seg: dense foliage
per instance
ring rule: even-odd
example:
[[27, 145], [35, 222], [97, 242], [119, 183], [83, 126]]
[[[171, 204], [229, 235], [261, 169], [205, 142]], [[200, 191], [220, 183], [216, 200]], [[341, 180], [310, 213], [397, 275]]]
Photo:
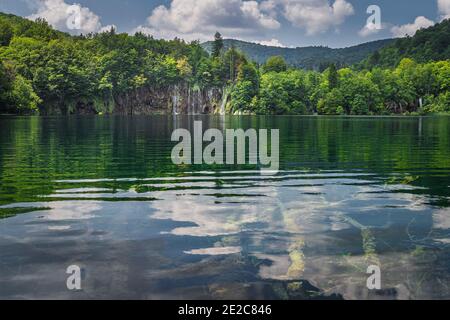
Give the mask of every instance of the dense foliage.
[[430, 61], [450, 60], [450, 18], [436, 25], [426, 29], [419, 29], [413, 37], [407, 37], [398, 39], [394, 42], [376, 51], [361, 63], [361, 67], [370, 69], [374, 66], [381, 67], [393, 67], [398, 65], [403, 58], [410, 58], [420, 63], [424, 63]]
[[[450, 112], [450, 61], [431, 62], [424, 64], [419, 64], [410, 59], [404, 58], [395, 69], [374, 68], [370, 71], [356, 71], [349, 68], [345, 68], [338, 70], [332, 66], [322, 73], [294, 69], [278, 72], [272, 71], [261, 76], [259, 93], [253, 97], [248, 97], [242, 94], [234, 98], [245, 96], [245, 102], [234, 101], [235, 106], [247, 106], [243, 111], [265, 114], [310, 114], [314, 113], [334, 115], [364, 115], [404, 113]], [[236, 88], [242, 91], [242, 85], [238, 82]]]
[[[131, 36], [127, 34], [117, 34], [113, 28], [108, 32], [73, 37], [53, 30], [43, 19], [33, 22], [11, 15], [0, 14], [0, 25], [2, 25], [0, 53], [0, 112], [29, 112], [39, 107], [41, 112], [50, 112], [55, 109], [67, 113], [72, 112], [75, 105], [81, 102], [93, 103], [97, 112], [113, 112], [116, 98], [130, 96], [141, 87], [149, 87], [165, 89], [175, 84], [184, 83], [203, 88], [219, 86], [221, 88], [230, 77], [228, 67], [222, 57], [210, 57], [201, 47], [198, 42], [186, 43], [178, 38], [172, 41], [158, 40], [141, 33]], [[17, 100], [20, 91], [24, 96]]]
[[[187, 43], [178, 39], [170, 41], [161, 40], [139, 33], [132, 36], [125, 34], [117, 34], [114, 29], [100, 34], [91, 34], [74, 37], [54, 30], [43, 20], [32, 22], [15, 16], [0, 14], [0, 112], [15, 113], [74, 113], [78, 104], [91, 104], [97, 113], [114, 113], [118, 101], [126, 100], [146, 88], [155, 88], [163, 92], [180, 85], [199, 90], [217, 89], [223, 92], [227, 113], [284, 114], [345, 114], [354, 115], [450, 112], [450, 60], [433, 61], [448, 57], [446, 53], [441, 52], [428, 60], [419, 53], [421, 49], [414, 51], [420, 63], [404, 55], [396, 54], [391, 67], [378, 66], [375, 60], [384, 61], [385, 51], [380, 51], [375, 58], [371, 56], [365, 63], [353, 68], [344, 68], [330, 63], [323, 72], [293, 68], [281, 55], [270, 57], [261, 65], [249, 60], [243, 52], [233, 46], [227, 49], [220, 34], [216, 33], [213, 45], [213, 54], [209, 55], [198, 42]], [[431, 28], [438, 31], [447, 30], [448, 21], [444, 21], [441, 26]], [[413, 38], [396, 41], [405, 43], [420, 41]], [[419, 40], [430, 31], [425, 30], [418, 33]], [[427, 51], [436, 49], [435, 45], [429, 45]], [[441, 36], [440, 44], [445, 43]]]

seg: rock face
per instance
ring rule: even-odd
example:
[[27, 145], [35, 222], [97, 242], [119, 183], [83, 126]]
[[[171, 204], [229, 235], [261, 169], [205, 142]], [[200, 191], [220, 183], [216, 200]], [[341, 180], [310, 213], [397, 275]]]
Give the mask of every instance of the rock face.
[[161, 114], [200, 114], [219, 113], [221, 108], [223, 91], [222, 89], [205, 89], [193, 88], [186, 84], [181, 85], [176, 85], [166, 88], [157, 89], [148, 87], [139, 89], [131, 93], [117, 97], [115, 97], [115, 107], [113, 113], [123, 115], [145, 115], [158, 113]]
[[100, 97], [95, 103], [92, 101], [79, 101], [75, 103], [62, 103], [48, 104], [43, 107], [40, 112], [43, 115], [65, 115], [69, 114], [80, 115], [86, 115], [103, 113], [106, 114], [129, 115], [173, 114], [201, 114], [224, 113], [224, 104], [227, 100], [222, 98], [227, 96], [227, 90], [220, 88], [201, 89], [197, 87], [191, 87], [189, 84], [185, 83], [162, 88], [144, 87], [119, 95], [114, 96], [110, 101], [104, 101]]

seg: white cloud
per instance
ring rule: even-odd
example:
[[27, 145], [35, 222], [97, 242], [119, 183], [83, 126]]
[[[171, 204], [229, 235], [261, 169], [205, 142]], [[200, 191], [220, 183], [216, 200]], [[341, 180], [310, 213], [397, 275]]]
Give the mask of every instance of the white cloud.
[[217, 31], [221, 32], [224, 37], [234, 37], [238, 36], [242, 37], [257, 36], [262, 37], [267, 30], [274, 30], [280, 28], [281, 25], [273, 14], [267, 7], [262, 5], [255, 1], [233, 0], [173, 0], [168, 7], [162, 5], [155, 8], [150, 16], [147, 20], [147, 25], [137, 27], [133, 32], [138, 31], [151, 34], [156, 37], [169, 38], [180, 37], [186, 40], [208, 40], [212, 38], [213, 34]]
[[438, 0], [438, 6], [439, 14], [441, 14], [441, 19], [446, 19], [450, 18], [450, 0]]
[[[76, 4], [70, 5], [64, 2], [64, 0], [31, 0], [29, 3], [31, 7], [36, 8], [37, 12], [36, 12], [26, 18], [33, 20], [41, 17], [58, 30], [74, 33], [83, 33], [98, 32], [102, 27], [99, 16], [92, 12], [89, 8], [81, 6], [80, 4]], [[70, 23], [76, 23], [76, 28], [70, 27]]]
[[261, 45], [267, 46], [278, 47], [288, 47], [283, 44], [277, 39], [274, 38], [270, 40], [264, 40], [256, 42], [257, 43]]
[[214, 33], [207, 34], [205, 33], [195, 32], [187, 34], [182, 34], [179, 32], [174, 30], [166, 29], [153, 28], [145, 25], [140, 25], [131, 31], [130, 34], [133, 35], [138, 32], [148, 35], [150, 35], [157, 39], [168, 39], [170, 40], [176, 38], [180, 38], [186, 41], [192, 41], [196, 40], [205, 41], [213, 39]]
[[362, 37], [368, 37], [372, 35], [376, 34], [383, 30], [384, 30], [389, 27], [388, 26], [387, 24], [381, 24], [381, 28], [377, 28], [377, 26], [375, 23], [371, 22], [369, 23], [368, 23], [357, 33]]
[[260, 6], [261, 10], [271, 16], [275, 16], [277, 15], [276, 11], [277, 7], [277, 0], [266, 0], [262, 2], [261, 1]]
[[423, 16], [420, 16], [415, 19], [414, 23], [397, 26], [392, 27], [391, 30], [392, 34], [396, 37], [414, 36], [417, 31], [423, 28], [427, 28], [432, 26], [436, 23], [435, 22], [428, 19]]
[[357, 33], [362, 37], [366, 37], [376, 34], [381, 30], [379, 29], [378, 29], [375, 23], [368, 23]]
[[112, 29], [117, 30], [117, 26], [113, 24], [112, 25], [108, 25], [103, 27], [98, 31], [99, 33], [110, 32], [111, 30]]
[[[414, 23], [397, 26], [392, 27], [391, 30], [392, 34], [396, 37], [404, 37], [408, 35], [412, 36], [419, 30], [423, 28], [427, 28], [432, 26], [436, 23], [434, 21], [430, 20], [423, 16], [419, 16], [415, 19]], [[450, 19], [450, 0], [437, 0], [438, 12], [440, 16], [440, 20]]]
[[335, 0], [332, 5], [328, 0], [278, 0], [283, 9], [284, 17], [296, 27], [304, 28], [309, 36], [328, 31], [331, 28], [335, 28], [342, 24], [348, 16], [354, 15], [354, 8], [350, 3], [344, 0]]
[[[189, 40], [210, 40], [214, 31], [219, 31], [226, 37], [249, 39], [253, 40], [258, 39], [267, 39], [266, 32], [280, 28], [281, 24], [278, 20], [278, 14], [280, 13], [295, 26], [305, 29], [308, 35], [326, 32], [331, 28], [336, 28], [344, 22], [347, 17], [354, 14], [354, 7], [345, 0], [335, 0], [331, 2], [327, 0], [266, 0], [261, 2], [246, 0], [172, 0], [169, 6], [161, 5], [154, 9], [146, 24], [137, 28], [132, 32], [139, 31], [153, 35], [158, 38], [172, 38], [176, 36]], [[272, 42], [277, 45], [281, 44]]]

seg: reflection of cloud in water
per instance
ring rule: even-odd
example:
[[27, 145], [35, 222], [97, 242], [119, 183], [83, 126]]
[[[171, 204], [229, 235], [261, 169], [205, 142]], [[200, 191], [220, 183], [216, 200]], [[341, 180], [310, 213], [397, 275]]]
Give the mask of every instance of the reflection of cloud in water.
[[[173, 229], [170, 233], [177, 235], [202, 236], [213, 236], [226, 235], [248, 230], [247, 225], [254, 223], [265, 223], [265, 232], [286, 232], [296, 234], [304, 234], [331, 231], [341, 231], [351, 227], [341, 215], [350, 208], [356, 212], [365, 212], [382, 210], [387, 206], [417, 211], [426, 210], [426, 200], [422, 196], [398, 192], [394, 194], [384, 192], [392, 186], [350, 184], [351, 180], [337, 178], [330, 183], [322, 185], [313, 185], [317, 181], [306, 179], [301, 181], [305, 186], [292, 186], [290, 180], [283, 181], [282, 186], [264, 181], [254, 181], [254, 185], [243, 189], [226, 189], [226, 194], [219, 198], [206, 195], [211, 189], [199, 190], [197, 194], [187, 194], [181, 195], [171, 190], [153, 192], [152, 195], [161, 200], [150, 204], [156, 211], [150, 218], [157, 219], [169, 219], [174, 221], [195, 223], [194, 226]], [[266, 197], [251, 198], [250, 194], [260, 194]], [[341, 184], [341, 180], [345, 181], [345, 185]], [[235, 194], [231, 196], [227, 198], [227, 194]], [[225, 190], [218, 189], [217, 193]], [[189, 185], [183, 182], [184, 187]], [[361, 183], [359, 179], [355, 182]]]
[[68, 226], [48, 226], [48, 230], [55, 231], [63, 231], [68, 230], [72, 227]]
[[257, 207], [246, 205], [234, 205], [231, 211], [230, 206], [214, 204], [209, 197], [199, 196], [184, 196], [177, 199], [158, 201], [151, 204], [152, 208], [157, 209], [157, 212], [151, 215], [151, 219], [168, 219], [179, 222], [193, 222], [196, 226], [190, 227], [181, 227], [173, 229], [170, 233], [175, 235], [204, 236], [214, 236], [234, 234], [240, 232], [242, 227], [246, 223], [253, 223], [262, 220], [257, 216]]
[[213, 247], [214, 248], [193, 249], [195, 250], [186, 251], [183, 253], [194, 255], [226, 255], [233, 254], [241, 252], [242, 248], [240, 247]]
[[[198, 190], [198, 194], [177, 195], [175, 191], [170, 190], [152, 193], [155, 197], [162, 200], [150, 204], [156, 211], [151, 218], [195, 223], [195, 226], [176, 228], [169, 232], [176, 235], [203, 237], [235, 234], [241, 237], [249, 237], [243, 250], [265, 262], [259, 265], [259, 275], [262, 279], [289, 280], [307, 279], [328, 293], [341, 293], [348, 298], [365, 297], [369, 294], [365, 286], [368, 254], [380, 260], [387, 270], [399, 270], [407, 266], [414, 266], [416, 262], [410, 252], [397, 252], [397, 256], [382, 252], [365, 252], [361, 228], [366, 228], [364, 219], [372, 215], [376, 217], [376, 225], [383, 230], [394, 222], [401, 227], [410, 220], [401, 220], [409, 211], [413, 220], [414, 215], [429, 212], [426, 195], [410, 194], [414, 187], [405, 185], [382, 185], [372, 181], [336, 178], [327, 180], [317, 179], [300, 179], [293, 180], [287, 179], [281, 181], [265, 180], [256, 180], [244, 189], [216, 189], [215, 194], [222, 192], [235, 195], [231, 197], [224, 196], [219, 199], [207, 195], [211, 190]], [[405, 284], [405, 274], [396, 273], [386, 279], [386, 284], [395, 289], [397, 298], [408, 298], [411, 294]], [[225, 246], [217, 248], [196, 249], [184, 253], [211, 255], [237, 253]], [[449, 229], [448, 209], [435, 212], [434, 218], [435, 227]], [[416, 279], [416, 267], [410, 269], [409, 279]], [[250, 194], [262, 194], [266, 197], [251, 198]], [[343, 258], [347, 251], [354, 253]], [[402, 234], [397, 235], [397, 240], [402, 238]], [[276, 245], [271, 245], [270, 241], [276, 241]], [[300, 247], [295, 245], [299, 243], [305, 244]], [[182, 183], [183, 188], [190, 183]], [[257, 227], [249, 227], [252, 223]]]
[[[202, 236], [212, 236], [227, 235], [249, 230], [248, 225], [254, 223], [264, 223], [267, 232], [279, 232], [302, 233], [314, 232], [345, 228], [350, 226], [336, 217], [336, 212], [342, 204], [343, 199], [339, 198], [334, 194], [330, 196], [330, 192], [337, 191], [335, 187], [327, 186], [309, 186], [305, 188], [284, 188], [276, 186], [268, 186], [263, 182], [258, 182], [254, 186], [244, 189], [227, 189], [225, 193], [220, 199], [202, 194], [192, 194], [176, 195], [180, 192], [172, 191], [155, 192], [151, 194], [162, 201], [152, 202], [151, 207], [157, 211], [150, 218], [157, 219], [168, 219], [181, 222], [193, 222], [196, 226], [172, 229], [171, 233], [177, 235]], [[251, 195], [260, 194], [265, 196], [256, 198]], [[222, 203], [215, 203], [218, 199]], [[329, 218], [331, 223], [326, 223]], [[234, 195], [228, 197], [229, 193]]]
[[[380, 209], [382, 209], [387, 206], [403, 207], [412, 211], [418, 211], [427, 210], [427, 201], [426, 197], [419, 195], [408, 193], [406, 192], [414, 189], [410, 186], [405, 186], [402, 188], [396, 185], [392, 186], [390, 185], [385, 187], [377, 186], [362, 186], [359, 192], [352, 195], [352, 200], [358, 200], [366, 202], [364, 206], [360, 207], [360, 211], [370, 211]], [[395, 194], [391, 192], [396, 191]]]
[[55, 202], [49, 203], [46, 205], [52, 209], [46, 213], [45, 218], [49, 220], [84, 220], [91, 219], [96, 216], [92, 213], [101, 209], [102, 208], [99, 202], [82, 201], [72, 202]]
[[40, 210], [39, 212], [45, 219], [57, 221], [70, 220], [87, 220], [96, 217], [93, 212], [101, 210], [103, 207], [101, 201], [56, 201], [52, 202], [38, 202], [18, 203], [2, 206], [0, 208], [49, 208], [49, 210]]
[[450, 208], [446, 208], [444, 209], [436, 210], [433, 214], [433, 226], [435, 229], [439, 229], [450, 230]]
[[262, 265], [259, 270], [259, 276], [264, 279], [285, 280], [292, 280], [288, 275], [288, 271], [291, 264], [290, 259], [288, 255], [272, 255], [259, 253], [255, 253], [255, 257], [262, 260], [267, 260], [272, 263], [269, 265]]
[[[242, 253], [263, 261], [257, 265], [259, 278], [288, 281], [305, 279], [328, 293], [341, 293], [348, 298], [363, 297], [368, 294], [364, 290], [366, 261], [361, 229], [367, 227], [386, 230], [394, 225], [400, 228], [406, 227], [410, 215], [412, 219], [419, 214], [430, 213], [426, 195], [412, 194], [413, 186], [383, 185], [379, 181], [347, 176], [329, 176], [325, 173], [312, 178], [312, 174], [277, 177], [264, 177], [244, 176], [240, 179], [219, 176], [167, 178], [167, 183], [162, 183], [163, 179], [156, 179], [150, 183], [139, 185], [146, 193], [139, 193], [129, 185], [118, 192], [104, 195], [112, 198], [116, 197], [131, 198], [147, 195], [160, 200], [149, 202], [138, 201], [132, 205], [120, 202], [88, 201], [89, 197], [103, 196], [104, 188], [87, 188], [58, 190], [58, 194], [83, 193], [84, 201], [63, 201], [42, 203], [51, 209], [42, 213], [46, 219], [56, 221], [92, 219], [101, 220], [104, 229], [117, 237], [148, 238], [151, 233], [197, 237], [195, 247], [186, 242], [184, 254], [200, 256], [222, 256]], [[386, 270], [398, 270], [416, 263], [410, 253], [397, 249], [397, 256], [382, 252], [375, 252]], [[449, 209], [442, 209], [434, 211], [432, 228], [446, 230], [450, 228]], [[400, 273], [386, 280], [394, 287], [400, 287], [405, 280]], [[154, 219], [160, 221], [169, 220], [182, 223], [171, 223], [161, 230], [154, 223]], [[49, 230], [60, 231], [67, 230], [69, 222], [61, 226], [50, 226]], [[148, 211], [148, 225], [139, 220], [146, 207]], [[395, 237], [396, 244], [402, 244], [403, 228]], [[233, 241], [226, 241], [227, 235], [233, 235]], [[208, 238], [223, 236], [222, 241]], [[138, 210], [138, 204], [143, 206]]]

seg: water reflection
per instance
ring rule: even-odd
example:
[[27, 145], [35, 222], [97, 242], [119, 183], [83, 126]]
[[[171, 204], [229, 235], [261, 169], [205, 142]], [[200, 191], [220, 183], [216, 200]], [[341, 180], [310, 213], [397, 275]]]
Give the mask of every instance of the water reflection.
[[[79, 298], [273, 298], [282, 299], [338, 297], [372, 299], [449, 298], [450, 268], [450, 214], [449, 201], [450, 145], [450, 118], [423, 118], [419, 132], [415, 118], [384, 119], [380, 118], [260, 118], [256, 117], [206, 118], [204, 122], [213, 127], [279, 127], [282, 136], [281, 149], [282, 170], [275, 176], [264, 176], [251, 167], [176, 167], [170, 163], [170, 130], [175, 126], [189, 128], [192, 118], [179, 118], [175, 121], [149, 118], [103, 118], [47, 119], [25, 118], [2, 119], [0, 167], [1, 171], [0, 224], [0, 298]], [[76, 261], [86, 268], [85, 289], [78, 293], [65, 292], [65, 267]], [[367, 267], [374, 264], [381, 266], [383, 290], [373, 292], [366, 289]]]

